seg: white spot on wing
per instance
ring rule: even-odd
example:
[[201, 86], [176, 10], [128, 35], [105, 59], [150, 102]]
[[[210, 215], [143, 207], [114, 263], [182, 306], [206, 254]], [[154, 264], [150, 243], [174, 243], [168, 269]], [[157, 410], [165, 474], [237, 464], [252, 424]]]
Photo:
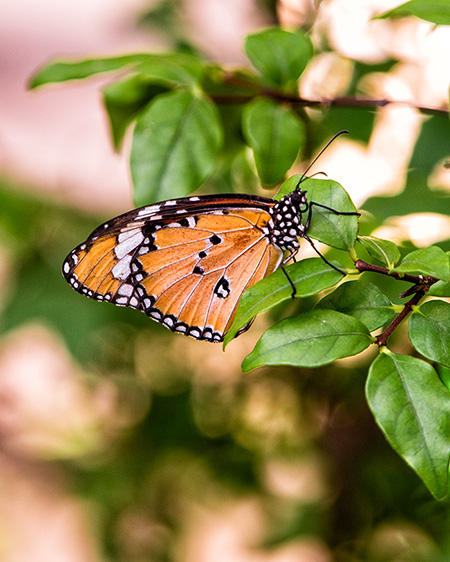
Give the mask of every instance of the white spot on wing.
[[133, 291], [133, 286], [129, 284], [124, 284], [120, 286], [117, 292], [118, 294], [130, 297], [132, 295]]
[[128, 236], [120, 240], [120, 235], [128, 233], [121, 233], [119, 236], [119, 244], [115, 247], [114, 252], [117, 258], [120, 260], [128, 254], [137, 248], [142, 242], [144, 238], [143, 233], [139, 230], [130, 236]]
[[112, 274], [115, 279], [120, 280], [125, 280], [131, 273], [130, 262], [131, 264], [132, 257], [131, 255], [127, 255], [121, 259], [112, 269]]
[[159, 205], [152, 205], [143, 208], [139, 211], [138, 212], [138, 216], [150, 216], [155, 213], [159, 211], [161, 206]]

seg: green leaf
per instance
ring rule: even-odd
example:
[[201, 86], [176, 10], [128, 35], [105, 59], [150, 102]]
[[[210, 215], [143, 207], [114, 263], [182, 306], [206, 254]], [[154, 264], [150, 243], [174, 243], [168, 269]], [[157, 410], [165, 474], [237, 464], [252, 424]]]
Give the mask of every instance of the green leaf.
[[257, 170], [263, 184], [273, 184], [281, 181], [297, 157], [299, 150], [303, 145], [305, 140], [304, 124], [296, 114], [290, 109], [265, 98], [255, 98], [252, 102], [248, 103], [244, 111], [242, 125], [244, 135], [249, 146], [253, 149]]
[[[427, 294], [430, 296], [446, 297], [450, 297], [450, 281], [442, 281], [442, 280], [433, 284]], [[446, 252], [446, 254], [449, 258], [450, 262], [450, 251]]]
[[169, 54], [150, 55], [145, 59], [139, 63], [136, 70], [146, 79], [150, 82], [160, 84], [172, 88], [181, 85], [196, 85], [201, 81], [205, 73], [205, 64], [197, 57], [183, 53], [167, 53]]
[[444, 280], [448, 280], [450, 276], [450, 269], [449, 258], [443, 250], [435, 245], [430, 247], [417, 250], [412, 252], [405, 256], [400, 265], [392, 270], [401, 273], [429, 275]]
[[135, 66], [153, 56], [148, 54], [134, 54], [116, 57], [87, 59], [79, 61], [57, 61], [49, 63], [37, 71], [32, 77], [29, 84], [29, 88], [35, 88], [42, 85], [50, 83], [60, 82], [77, 79], [83, 79], [96, 74], [114, 71], [133, 65]]
[[390, 241], [371, 236], [358, 236], [358, 240], [365, 248], [371, 257], [382, 263], [385, 267], [389, 269], [393, 268], [400, 259], [401, 256], [400, 251], [394, 243]]
[[[358, 229], [358, 217], [354, 215], [339, 215], [313, 204], [311, 224], [307, 234], [311, 237], [334, 248], [350, 251], [354, 247]], [[274, 198], [278, 200], [295, 189], [301, 180], [301, 189], [307, 191], [308, 201], [327, 206], [341, 212], [352, 212], [356, 213], [356, 209], [346, 191], [337, 182], [330, 180], [305, 178], [300, 175], [293, 175], [282, 184], [279, 191]]]
[[184, 196], [201, 185], [207, 178], [214, 168], [217, 153], [222, 141], [222, 130], [215, 106], [208, 100], [187, 91], [176, 91], [159, 95], [149, 105], [147, 109], [140, 114], [134, 131], [130, 165], [135, 188], [134, 201], [138, 207], [155, 201]]
[[244, 372], [265, 365], [288, 365], [310, 367], [325, 365], [337, 359], [358, 354], [375, 341], [372, 337], [364, 324], [355, 318], [332, 310], [311, 310], [294, 317], [283, 320], [265, 332], [252, 351], [244, 360], [242, 366]]
[[306, 67], [313, 54], [312, 44], [308, 37], [301, 32], [292, 33], [278, 28], [272, 28], [247, 36], [245, 43], [245, 51], [255, 68], [259, 71], [266, 82], [273, 85], [286, 85], [297, 80]]
[[[292, 298], [292, 288], [286, 276], [281, 269], [279, 269], [244, 292], [234, 321], [224, 340], [225, 346], [235, 337], [236, 333], [258, 314], [269, 309], [282, 302]], [[296, 298], [311, 296], [337, 283], [343, 277], [339, 272], [331, 268], [320, 258], [308, 258], [292, 264], [285, 268], [296, 289]], [[337, 268], [342, 266], [336, 263]]]
[[377, 423], [391, 445], [417, 473], [436, 498], [443, 498], [448, 492], [448, 464], [450, 448], [450, 393], [442, 383], [433, 367], [421, 359], [391, 353], [386, 350], [377, 357], [370, 368], [366, 386], [366, 394], [369, 405]]
[[333, 291], [318, 302], [316, 308], [337, 310], [348, 315], [353, 316], [365, 324], [370, 331], [376, 330], [390, 319], [393, 314], [392, 304], [386, 295], [375, 285], [361, 281], [350, 281], [342, 284]]
[[382, 19], [396, 17], [415, 16], [421, 19], [440, 25], [450, 25], [450, 3], [446, 0], [411, 0], [377, 17], [377, 19]]
[[433, 300], [425, 303], [420, 306], [415, 307], [409, 321], [409, 336], [415, 349], [424, 356], [432, 361], [438, 362], [445, 366], [450, 367], [450, 303], [440, 300]]
[[114, 146], [118, 150], [120, 147], [127, 128], [136, 117], [141, 110], [157, 95], [164, 92], [164, 87], [150, 83], [139, 75], [132, 75], [111, 83], [102, 89], [104, 104], [109, 118]]
[[201, 60], [193, 56], [181, 53], [159, 54], [135, 54], [116, 57], [88, 59], [77, 61], [55, 61], [41, 68], [32, 78], [30, 82], [30, 89], [49, 83], [60, 82], [77, 79], [83, 79], [101, 73], [116, 71], [128, 67], [130, 71], [137, 72], [141, 74], [151, 82], [171, 87], [182, 84], [192, 85], [198, 83], [203, 76], [205, 67]]

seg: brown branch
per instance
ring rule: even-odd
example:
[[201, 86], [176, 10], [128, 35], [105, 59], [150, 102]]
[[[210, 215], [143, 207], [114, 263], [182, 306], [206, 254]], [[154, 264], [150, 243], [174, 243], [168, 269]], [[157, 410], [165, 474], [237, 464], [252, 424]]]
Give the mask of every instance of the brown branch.
[[411, 311], [412, 307], [419, 303], [428, 291], [432, 285], [439, 280], [431, 276], [401, 274], [376, 265], [369, 264], [361, 260], [357, 260], [354, 265], [361, 273], [365, 271], [378, 273], [392, 277], [396, 279], [412, 283], [414, 285], [399, 295], [400, 299], [408, 296], [413, 295], [411, 299], [405, 303], [401, 311], [381, 334], [376, 337], [378, 347], [386, 345], [389, 338], [398, 325], [402, 322]]
[[419, 289], [414, 295], [404, 306], [402, 310], [382, 333], [376, 336], [377, 344], [380, 347], [385, 346], [389, 338], [393, 332], [397, 327], [405, 318], [411, 311], [412, 307], [416, 305], [422, 298], [426, 292], [424, 289]]
[[449, 115], [449, 107], [435, 107], [420, 105], [413, 102], [387, 99], [377, 99], [363, 98], [351, 96], [340, 96], [333, 98], [309, 99], [302, 98], [296, 95], [289, 94], [280, 90], [264, 87], [257, 83], [229, 72], [224, 72], [223, 77], [224, 83], [233, 87], [253, 92], [252, 93], [232, 94], [210, 94], [210, 97], [217, 103], [246, 103], [252, 99], [257, 95], [265, 96], [275, 100], [288, 103], [294, 105], [300, 105], [306, 107], [319, 107], [323, 108], [338, 107], [371, 108], [380, 108], [389, 105], [400, 105], [416, 109], [427, 114], [436, 114]]

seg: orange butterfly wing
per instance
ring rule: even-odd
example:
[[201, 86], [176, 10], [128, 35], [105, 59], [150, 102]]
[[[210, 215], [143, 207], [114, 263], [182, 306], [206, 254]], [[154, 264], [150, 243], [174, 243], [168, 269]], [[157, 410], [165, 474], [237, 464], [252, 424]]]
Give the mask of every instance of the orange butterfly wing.
[[173, 331], [208, 341], [222, 341], [234, 318], [240, 298], [244, 290], [274, 271], [280, 263], [283, 252], [269, 242], [266, 225], [271, 221], [268, 210], [273, 203], [271, 199], [237, 196], [206, 196], [181, 199], [141, 208], [118, 217], [96, 229], [86, 241], [71, 252], [64, 262], [63, 274], [75, 290], [97, 300], [106, 300], [120, 306], [129, 306], [140, 310]]

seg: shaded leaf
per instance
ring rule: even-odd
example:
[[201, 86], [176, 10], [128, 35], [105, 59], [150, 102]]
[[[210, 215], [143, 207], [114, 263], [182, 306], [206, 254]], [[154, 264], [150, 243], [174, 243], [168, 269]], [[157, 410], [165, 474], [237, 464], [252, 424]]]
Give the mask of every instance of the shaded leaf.
[[102, 89], [104, 104], [109, 118], [114, 145], [116, 149], [120, 148], [123, 138], [128, 127], [138, 114], [149, 102], [154, 97], [164, 91], [164, 87], [159, 85], [150, 83], [139, 75], [133, 75], [111, 83]]
[[200, 186], [212, 171], [216, 162], [216, 155], [222, 141], [222, 129], [215, 107], [211, 102], [188, 91], [176, 91], [159, 95], [149, 105], [147, 109], [140, 114], [134, 131], [130, 165], [135, 189], [134, 200], [138, 207], [155, 201], [184, 196]]
[[400, 265], [392, 270], [401, 273], [429, 275], [444, 280], [448, 280], [450, 276], [450, 269], [449, 258], [443, 250], [435, 245], [430, 247], [417, 250], [412, 252], [405, 256]]
[[371, 236], [358, 236], [358, 241], [362, 244], [369, 254], [372, 257], [381, 263], [387, 268], [389, 269], [393, 268], [400, 259], [401, 256], [400, 251], [394, 243], [390, 241]]
[[334, 291], [327, 295], [317, 303], [316, 308], [321, 308], [332, 309], [353, 316], [365, 324], [370, 331], [376, 330], [391, 318], [393, 314], [392, 305], [387, 296], [375, 285], [361, 281], [350, 281], [340, 285]]
[[414, 308], [409, 321], [409, 336], [413, 345], [417, 351], [430, 360], [438, 362], [450, 368], [450, 303], [440, 300], [432, 300]]
[[356, 318], [331, 310], [320, 310], [316, 309], [302, 313], [296, 317], [285, 319], [265, 332], [252, 351], [244, 360], [242, 366], [244, 372], [265, 365], [288, 365], [310, 367], [325, 365], [337, 359], [358, 354], [375, 341], [365, 326]]
[[392, 446], [416, 472], [436, 498], [442, 498], [447, 494], [448, 484], [448, 463], [450, 448], [450, 393], [440, 380], [432, 366], [420, 359], [392, 353], [387, 351], [377, 357], [370, 368], [366, 386], [366, 394], [369, 405], [377, 423]]
[[275, 85], [284, 85], [297, 80], [307, 65], [313, 53], [312, 44], [308, 37], [300, 31], [293, 33], [277, 28], [272, 28], [247, 36], [245, 43], [245, 51], [255, 68], [259, 71], [266, 82]]
[[267, 184], [273, 184], [281, 181], [297, 157], [299, 150], [304, 145], [305, 135], [304, 124], [296, 114], [288, 108], [265, 98], [260, 97], [255, 99], [246, 106], [243, 116], [243, 132], [247, 142], [253, 150], [257, 169], [262, 183]]
[[[227, 345], [235, 336], [237, 332], [258, 314], [269, 309], [282, 302], [292, 298], [292, 288], [285, 274], [279, 269], [244, 292], [233, 324], [225, 337], [224, 344]], [[308, 258], [292, 264], [285, 268], [296, 289], [296, 298], [311, 296], [337, 283], [343, 277], [340, 273], [329, 266], [320, 258]], [[338, 267], [343, 267], [339, 264], [334, 263]]]

